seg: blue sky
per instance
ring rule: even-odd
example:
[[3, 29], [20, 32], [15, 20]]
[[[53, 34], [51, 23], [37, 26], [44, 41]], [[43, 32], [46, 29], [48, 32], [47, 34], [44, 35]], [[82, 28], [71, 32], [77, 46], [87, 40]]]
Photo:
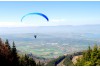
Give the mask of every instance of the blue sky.
[[[17, 2], [19, 1], [10, 2], [12, 1], [6, 2], [8, 1], [2, 2], [4, 1], [0, 2], [0, 27], [5, 26], [10, 26], [8, 27], [17, 26], [46, 26], [63, 25], [78, 25], [95, 24], [100, 24], [100, 2], [96, 1], [98, 2], [93, 1], [89, 2], [88, 1], [84, 2], [80, 1], [82, 2], [74, 1], [76, 2], [71, 1], [73, 2], [67, 1], [61, 1], [63, 2], [59, 1], [58, 2], [56, 1], [49, 1], [51, 2], [47, 1], [48, 2], [42, 1], [28, 1], [30, 2], [26, 1], [26, 2], [24, 1], [20, 2], [22, 1]], [[48, 22], [42, 17], [37, 15], [29, 16], [25, 17], [22, 23], [21, 21], [20, 21], [23, 15], [30, 13], [32, 12], [38, 12], [43, 13], [48, 16], [48, 17], [50, 21]]]

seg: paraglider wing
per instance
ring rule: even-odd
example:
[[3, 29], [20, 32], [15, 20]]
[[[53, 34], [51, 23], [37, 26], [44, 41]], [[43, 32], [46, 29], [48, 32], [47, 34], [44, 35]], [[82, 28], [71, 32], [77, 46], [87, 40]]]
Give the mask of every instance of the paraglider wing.
[[29, 15], [39, 15], [43, 17], [48, 21], [49, 21], [48, 17], [45, 15], [41, 13], [30, 13], [25, 15], [24, 15], [21, 20], [21, 23], [23, 21], [24, 17], [28, 16]]

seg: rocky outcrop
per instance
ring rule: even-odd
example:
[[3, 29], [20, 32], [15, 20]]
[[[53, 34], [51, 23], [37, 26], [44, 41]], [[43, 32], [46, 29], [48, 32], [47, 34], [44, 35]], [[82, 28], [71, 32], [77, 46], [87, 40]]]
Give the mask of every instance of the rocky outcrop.
[[82, 55], [77, 55], [79, 56], [74, 56], [72, 59], [73, 64], [76, 64], [77, 63], [77, 59], [82, 58], [84, 56]]

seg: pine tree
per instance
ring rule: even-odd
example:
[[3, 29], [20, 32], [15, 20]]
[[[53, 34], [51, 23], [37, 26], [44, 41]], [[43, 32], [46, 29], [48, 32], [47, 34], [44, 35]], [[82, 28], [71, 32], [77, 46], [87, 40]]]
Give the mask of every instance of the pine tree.
[[34, 60], [32, 59], [34, 58], [29, 58], [29, 65], [32, 66], [36, 66], [36, 64]]
[[27, 67], [29, 64], [29, 55], [28, 57], [25, 53], [25, 59]]
[[31, 58], [25, 54], [24, 61], [24, 66], [36, 66], [36, 63], [33, 58]]
[[93, 65], [96, 65], [95, 61], [96, 62], [97, 61], [97, 57], [98, 49], [97, 45], [94, 45], [91, 55], [91, 60]]
[[2, 41], [0, 37], [0, 47], [2, 45]]
[[5, 43], [4, 44], [0, 38], [0, 62], [1, 60], [0, 65], [4, 65], [2, 66], [7, 65], [11, 65], [11, 59], [10, 61], [11, 57], [11, 53], [9, 49], [8, 48]]
[[6, 39], [5, 44], [8, 48], [10, 51], [11, 49], [8, 39]]
[[16, 47], [14, 42], [13, 41], [12, 52], [12, 58], [13, 58], [12, 62], [13, 64], [11, 65], [17, 66], [15, 65], [19, 65], [19, 56], [18, 58]]
[[88, 57], [90, 60], [92, 50], [90, 46], [89, 45], [88, 49], [87, 53], [88, 51]]
[[89, 61], [91, 57], [91, 54], [92, 50], [90, 46], [89, 46], [87, 51], [85, 53], [84, 59], [87, 61]]

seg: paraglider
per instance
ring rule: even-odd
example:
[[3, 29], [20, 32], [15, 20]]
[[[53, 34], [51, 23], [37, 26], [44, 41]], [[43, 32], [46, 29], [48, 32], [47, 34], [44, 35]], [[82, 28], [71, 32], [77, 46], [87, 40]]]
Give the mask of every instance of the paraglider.
[[41, 13], [29, 13], [25, 15], [21, 18], [21, 23], [25, 17], [29, 15], [39, 15], [43, 17], [48, 21], [50, 20], [48, 18], [45, 14]]
[[[36, 12], [34, 13], [29, 13], [25, 15], [21, 18], [21, 23], [25, 17], [31, 15], [38, 15], [43, 17], [48, 21], [50, 20], [48, 18], [45, 14]], [[35, 40], [37, 37], [37, 35], [34, 35]]]
[[37, 37], [37, 35], [34, 35], [35, 40]]

